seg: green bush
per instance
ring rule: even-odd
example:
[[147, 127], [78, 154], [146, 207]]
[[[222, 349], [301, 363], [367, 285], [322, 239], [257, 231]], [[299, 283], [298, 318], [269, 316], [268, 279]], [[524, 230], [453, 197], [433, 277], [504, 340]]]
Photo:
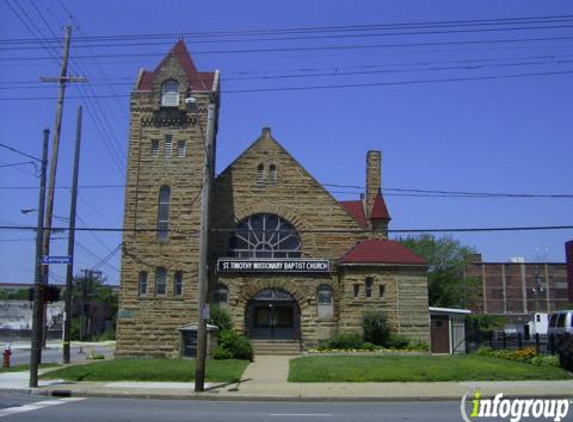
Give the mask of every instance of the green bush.
[[370, 342], [377, 345], [383, 345], [390, 339], [391, 333], [391, 328], [386, 315], [383, 311], [364, 311], [362, 324], [363, 328], [363, 335], [364, 341]]
[[252, 346], [246, 337], [237, 333], [232, 330], [226, 330], [219, 333], [218, 346], [214, 353], [213, 357], [216, 359], [236, 359], [253, 360], [254, 354]]
[[335, 335], [334, 337], [322, 343], [325, 349], [337, 349], [341, 350], [358, 349], [362, 349], [364, 342], [362, 338], [359, 333], [353, 332], [348, 333], [343, 333]]
[[224, 349], [220, 347], [217, 347], [213, 354], [213, 358], [218, 360], [233, 359], [233, 355], [230, 350]]
[[221, 332], [233, 329], [232, 317], [227, 309], [219, 307], [214, 305], [210, 309], [210, 318], [209, 323], [218, 327], [220, 333]]
[[410, 341], [407, 337], [397, 334], [391, 334], [387, 340], [383, 343], [383, 346], [387, 348], [398, 349], [404, 349], [408, 347], [410, 343]]
[[539, 355], [541, 356], [536, 356], [534, 357], [528, 362], [532, 364], [532, 365], [544, 367], [558, 367], [560, 366], [558, 357], [557, 356], [547, 355]]

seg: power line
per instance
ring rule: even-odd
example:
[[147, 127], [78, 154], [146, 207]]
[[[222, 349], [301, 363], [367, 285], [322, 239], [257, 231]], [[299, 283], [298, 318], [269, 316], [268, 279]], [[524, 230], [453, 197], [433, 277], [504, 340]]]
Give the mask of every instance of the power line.
[[2, 143], [0, 143], [0, 147], [7, 149], [15, 153], [26, 157], [34, 160], [38, 162], [41, 162], [42, 160], [36, 157], [26, 153], [22, 151], [12, 147], [6, 144]]
[[[422, 47], [451, 46], [454, 45], [472, 45], [489, 44], [512, 43], [540, 42], [559, 41], [572, 41], [573, 37], [547, 37], [545, 38], [499, 39], [481, 40], [445, 41], [428, 42], [406, 43], [382, 44], [345, 45], [327, 46], [285, 47], [242, 49], [210, 50], [198, 50], [193, 52], [193, 56], [200, 55], [233, 54], [272, 53], [305, 52], [330, 51], [350, 50], [352, 51], [385, 48]], [[165, 52], [154, 52], [152, 53], [107, 54], [93, 55], [73, 56], [74, 59], [78, 60], [99, 58], [156, 57], [161, 57], [165, 56]], [[0, 58], [0, 61], [40, 61], [52, 58], [44, 55], [39, 57], [16, 57]]]
[[[573, 15], [554, 15], [552, 16], [520, 17], [512, 18], [477, 19], [469, 20], [428, 21], [358, 25], [322, 26], [280, 28], [271, 28], [248, 30], [235, 30], [200, 32], [141, 34], [121, 34], [102, 36], [78, 37], [77, 40], [82, 42], [151, 39], [172, 39], [182, 37], [217, 37], [240, 36], [252, 36], [284, 34], [309, 33], [334, 32], [363, 31], [407, 29], [415, 29], [474, 26], [496, 26], [512, 24], [525, 25], [543, 23], [557, 23], [570, 21]], [[27, 44], [37, 42], [33, 39], [1, 39], [0, 44]], [[57, 42], [60, 38], [47, 39], [48, 42]], [[67, 15], [72, 16], [70, 12], [66, 10]]]
[[[485, 232], [508, 231], [534, 231], [557, 230], [566, 230], [573, 229], [573, 225], [552, 225], [550, 226], [529, 226], [507, 227], [460, 228], [443, 228], [401, 229], [390, 229], [389, 232], [396, 233], [453, 232]], [[156, 228], [116, 228], [92, 227], [80, 228], [76, 227], [75, 231], [115, 232], [147, 232], [152, 233], [160, 231]], [[371, 231], [364, 229], [302, 229], [296, 231], [299, 233], [371, 233]], [[35, 226], [0, 226], [0, 230], [13, 230], [17, 231], [36, 230]], [[184, 234], [198, 234], [200, 230], [169, 229], [169, 233]], [[210, 232], [236, 232], [237, 228], [211, 228]], [[53, 227], [52, 230], [70, 231], [68, 227]], [[241, 230], [242, 232], [247, 231], [252, 231], [259, 232], [262, 230]]]
[[[530, 77], [553, 76], [567, 75], [573, 73], [573, 70], [538, 72], [515, 74], [508, 74], [468, 77], [455, 77], [432, 79], [427, 79], [404, 81], [382, 82], [338, 84], [324, 85], [259, 88], [255, 88], [224, 90], [220, 91], [224, 94], [240, 94], [270, 92], [303, 91], [308, 90], [340, 89], [351, 88], [367, 88], [389, 86], [426, 84], [437, 83], [487, 80], [502, 79], [510, 79]], [[0, 97], [0, 101], [25, 101], [52, 100], [56, 97]], [[94, 95], [84, 98], [126, 98], [131, 96], [128, 94], [105, 94], [101, 95]], [[84, 97], [67, 97], [73, 99], [78, 99]]]
[[[467, 197], [478, 198], [482, 197], [501, 198], [540, 198], [563, 199], [569, 199], [573, 198], [573, 194], [550, 193], [546, 194], [541, 193], [489, 192], [460, 191], [402, 188], [386, 187], [381, 189], [384, 195], [396, 195], [405, 196], [401, 193], [407, 194], [410, 193], [414, 196], [422, 196], [427, 197], [430, 195], [441, 195], [438, 197]], [[329, 191], [332, 193], [341, 193], [357, 195], [365, 190], [365, 186], [324, 183], [323, 186], [329, 187], [354, 189], [358, 191]], [[78, 189], [105, 189], [118, 188], [123, 189], [127, 186], [124, 184], [112, 184], [108, 185], [80, 185]], [[37, 190], [38, 186], [0, 186], [0, 190]], [[96, 211], [94, 207], [86, 203], [92, 210], [105, 219], [105, 216]], [[55, 189], [70, 189], [70, 186], [56, 186]], [[155, 187], [155, 185], [145, 184], [140, 184], [139, 187]]]

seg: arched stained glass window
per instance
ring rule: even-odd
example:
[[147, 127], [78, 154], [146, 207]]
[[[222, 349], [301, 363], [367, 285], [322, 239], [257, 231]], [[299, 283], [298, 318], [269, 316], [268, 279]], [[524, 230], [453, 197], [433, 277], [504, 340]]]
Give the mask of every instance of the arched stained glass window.
[[236, 230], [229, 238], [227, 250], [227, 255], [231, 257], [244, 258], [296, 258], [301, 257], [301, 241], [295, 229], [289, 222], [278, 216], [273, 214], [262, 213], [252, 215], [238, 224]]
[[162, 84], [161, 89], [161, 105], [165, 107], [177, 107], [179, 104], [179, 85], [177, 81], [173, 79], [169, 79]]

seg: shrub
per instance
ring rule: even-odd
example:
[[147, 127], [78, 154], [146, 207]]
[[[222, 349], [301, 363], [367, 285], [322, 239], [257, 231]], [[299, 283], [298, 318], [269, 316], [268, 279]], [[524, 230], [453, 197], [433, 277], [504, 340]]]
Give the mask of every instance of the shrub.
[[228, 359], [232, 358], [236, 359], [253, 360], [254, 353], [252, 346], [246, 337], [237, 333], [232, 330], [225, 330], [219, 333], [218, 346], [214, 353], [213, 357], [216, 359]]
[[233, 329], [232, 317], [227, 309], [216, 306], [212, 306], [210, 309], [210, 318], [209, 323], [213, 325], [217, 326], [220, 332]]
[[362, 349], [364, 342], [362, 338], [359, 333], [353, 332], [348, 333], [343, 333], [335, 335], [334, 337], [324, 342], [323, 345], [326, 349], [340, 349], [344, 350], [351, 349]]
[[386, 315], [383, 311], [365, 311], [363, 315], [363, 321], [362, 321], [364, 341], [370, 342], [377, 345], [382, 345], [389, 340], [391, 333], [391, 328]]
[[532, 364], [532, 365], [544, 367], [559, 367], [560, 365], [559, 360], [557, 356], [547, 355], [539, 355], [541, 356], [536, 356], [534, 357], [528, 362]]
[[373, 344], [369, 342], [364, 342], [362, 348], [362, 350], [370, 351], [374, 351], [376, 350], [376, 346]]
[[416, 351], [429, 351], [430, 349], [429, 345], [425, 342], [418, 339], [418, 340], [411, 341], [408, 347], [409, 350]]
[[397, 349], [404, 349], [408, 347], [410, 343], [410, 341], [407, 337], [397, 334], [391, 334], [388, 339], [384, 342], [383, 346], [388, 348]]
[[565, 369], [569, 371], [573, 371], [573, 335], [569, 334], [558, 334], [555, 339], [555, 350], [559, 357], [559, 361], [561, 366]]

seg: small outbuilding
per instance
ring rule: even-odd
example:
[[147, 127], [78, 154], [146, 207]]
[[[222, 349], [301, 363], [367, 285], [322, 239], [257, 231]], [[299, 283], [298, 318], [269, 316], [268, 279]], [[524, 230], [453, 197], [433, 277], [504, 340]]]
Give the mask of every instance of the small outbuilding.
[[430, 318], [431, 322], [431, 353], [466, 354], [466, 316], [472, 313], [470, 310], [464, 309], [429, 307]]

